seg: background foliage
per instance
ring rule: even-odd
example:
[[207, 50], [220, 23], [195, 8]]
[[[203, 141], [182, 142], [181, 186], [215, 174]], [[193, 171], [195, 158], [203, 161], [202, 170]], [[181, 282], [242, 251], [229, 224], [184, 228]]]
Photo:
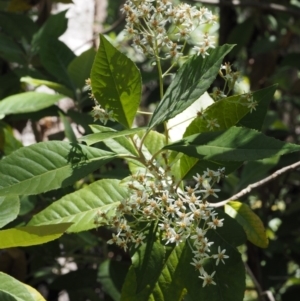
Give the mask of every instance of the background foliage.
[[[64, 33], [67, 27], [66, 11], [51, 16], [51, 6], [56, 2], [72, 2], [68, 1], [40, 1], [2, 0], [0, 4], [0, 113], [0, 150], [3, 157], [15, 153], [15, 163], [29, 156], [18, 150], [22, 145], [14, 136], [14, 131], [22, 132], [29, 119], [37, 142], [67, 138], [71, 142], [78, 141], [74, 132], [77, 126], [82, 134], [93, 134], [87, 124], [93, 123], [89, 113], [93, 105], [84, 86], [84, 80], [89, 77], [96, 51], [91, 49], [77, 56], [58, 38]], [[241, 82], [252, 91], [278, 84], [274, 99], [270, 104], [262, 128], [263, 133], [280, 140], [299, 144], [300, 122], [300, 76], [300, 7], [298, 1], [266, 1], [257, 2], [251, 1], [200, 1], [219, 14], [220, 26], [218, 30], [219, 44], [238, 44], [223, 60], [230, 61], [243, 77]], [[0, 270], [6, 273], [0, 274], [1, 282], [7, 281], [14, 285], [6, 274], [28, 284], [43, 293], [49, 301], [56, 300], [63, 290], [67, 291], [70, 300], [119, 300], [122, 285], [130, 263], [129, 255], [114, 246], [107, 246], [105, 242], [111, 235], [110, 231], [102, 227], [96, 230], [64, 235], [58, 239], [57, 229], [53, 228], [52, 236], [47, 238], [48, 243], [24, 248], [9, 248], [5, 236], [1, 237]], [[300, 243], [299, 239], [300, 179], [299, 171], [292, 171], [257, 189], [239, 200], [253, 209], [263, 222], [270, 240], [268, 248], [261, 249], [248, 242], [240, 248], [248, 270], [246, 286], [245, 300], [274, 300], [295, 300], [300, 290]], [[105, 181], [101, 187], [93, 186], [94, 193], [104, 195], [104, 202], [110, 203], [104, 189], [111, 184], [110, 178], [123, 178], [130, 173], [121, 159], [111, 161], [110, 147], [125, 147], [117, 142], [121, 137], [114, 140], [97, 141], [106, 151], [107, 159], [103, 160], [103, 150], [99, 155], [102, 159], [89, 161], [85, 167], [87, 176], [83, 178], [69, 166], [83, 155], [82, 149], [72, 149], [72, 157], [64, 161], [66, 175], [72, 174], [73, 185], [53, 176], [54, 180], [45, 182], [46, 188], [37, 186], [33, 196], [17, 197], [0, 197], [0, 223], [4, 230], [17, 226], [23, 226], [37, 213], [67, 194], [75, 203], [86, 206], [79, 211], [88, 213], [82, 217], [82, 224], [76, 225], [77, 229], [68, 224], [78, 213], [75, 208], [68, 208], [68, 214], [57, 217], [64, 223], [64, 231], [76, 232], [91, 229], [89, 212], [93, 206], [87, 202], [92, 196], [75, 192], [98, 179]], [[252, 183], [262, 179], [279, 168], [299, 161], [299, 152], [247, 162], [224, 181], [221, 196], [224, 200]], [[119, 35], [125, 23], [119, 11], [123, 0], [108, 1], [106, 21], [103, 28], [113, 44], [132, 59], [133, 55], [128, 45], [120, 42]], [[155, 71], [148, 62], [137, 59], [136, 63], [142, 71], [144, 97], [142, 105], [146, 110], [155, 103], [159, 94]], [[46, 143], [34, 145], [32, 159], [27, 166], [33, 166], [35, 153], [42, 153], [48, 165], [47, 152], [55, 152], [62, 161], [68, 151], [67, 144], [57, 144], [50, 150]], [[46, 136], [46, 130], [52, 126], [51, 116], [59, 117], [64, 126], [61, 132]], [[62, 95], [68, 95], [73, 101], [72, 106], [66, 111], [55, 105]], [[0, 172], [16, 174], [23, 180], [21, 189], [27, 190], [26, 177], [8, 166]], [[43, 84], [59, 94], [36, 93], [32, 90]], [[0, 182], [0, 192], [10, 188], [10, 183]], [[35, 235], [27, 225], [26, 234], [34, 241]], [[229, 204], [225, 211], [236, 210], [236, 204]], [[143, 127], [148, 121], [141, 118], [136, 122]], [[28, 289], [20, 292], [30, 300]], [[133, 121], [124, 119], [122, 123], [125, 127]], [[181, 254], [173, 254], [169, 261], [175, 260]], [[126, 145], [126, 152], [132, 152], [131, 145]], [[87, 153], [94, 151], [83, 145]], [[87, 199], [83, 204], [75, 199]], [[121, 189], [115, 194], [125, 194]], [[93, 132], [101, 132], [101, 126]], [[156, 120], [152, 120], [152, 125], [156, 125]], [[14, 296], [12, 300], [18, 300], [18, 296]], [[258, 297], [262, 291], [267, 293]], [[52, 207], [48, 207], [50, 216]], [[36, 176], [42, 176], [42, 165], [41, 172]], [[98, 155], [93, 153], [91, 159]]]

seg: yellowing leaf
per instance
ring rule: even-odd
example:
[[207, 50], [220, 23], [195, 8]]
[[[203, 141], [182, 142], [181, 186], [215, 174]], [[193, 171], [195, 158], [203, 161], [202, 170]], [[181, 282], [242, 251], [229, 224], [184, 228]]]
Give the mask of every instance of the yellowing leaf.
[[225, 212], [231, 217], [236, 219], [238, 223], [242, 226], [247, 236], [247, 239], [255, 245], [262, 248], [266, 248], [268, 245], [268, 240], [264, 226], [261, 220], [251, 209], [248, 205], [235, 201], [230, 201], [225, 207]]
[[0, 231], [0, 249], [22, 246], [29, 246], [41, 244], [51, 241], [60, 237], [73, 223], [62, 223], [60, 224], [53, 225], [33, 226], [29, 226], [10, 229]]
[[37, 290], [32, 287], [28, 285], [24, 284], [24, 285], [34, 299], [36, 301], [46, 301], [43, 297]]

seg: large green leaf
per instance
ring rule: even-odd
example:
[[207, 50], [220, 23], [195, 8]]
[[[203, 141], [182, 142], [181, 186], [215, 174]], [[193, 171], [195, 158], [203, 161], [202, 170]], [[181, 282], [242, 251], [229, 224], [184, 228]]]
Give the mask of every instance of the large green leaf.
[[67, 195], [55, 202], [39, 213], [35, 215], [29, 223], [29, 225], [57, 224], [71, 222], [74, 224], [66, 231], [71, 232], [78, 232], [96, 228], [95, 219], [99, 210], [106, 212], [113, 210], [118, 205], [120, 201], [127, 197], [128, 191], [126, 187], [121, 186], [119, 180], [107, 179], [97, 181], [86, 187], [73, 193]]
[[8, 275], [2, 272], [0, 272], [0, 296], [2, 301], [38, 301], [32, 297], [30, 293], [26, 287], [23, 283]]
[[6, 156], [10, 154], [16, 150], [23, 146], [21, 142], [14, 137], [12, 128], [7, 125], [3, 128], [2, 129], [0, 124], [0, 136], [3, 135], [4, 141], [1, 142], [4, 143], [3, 148], [1, 144], [0, 150], [1, 148], [1, 150]]
[[70, 141], [68, 142], [74, 143], [78, 143], [77, 139], [72, 127], [69, 119], [61, 112], [59, 112], [59, 116], [64, 125], [64, 129], [65, 137]]
[[126, 277], [122, 290], [121, 301], [129, 301], [148, 300], [155, 286], [156, 282], [159, 277], [164, 264], [165, 251], [164, 247], [160, 244], [156, 242], [148, 242], [148, 243], [140, 247], [134, 254], [132, 258], [132, 265]]
[[84, 52], [79, 56], [74, 59], [68, 66], [67, 70], [70, 78], [73, 82], [77, 88], [81, 90], [85, 85], [85, 80], [89, 78], [96, 52], [93, 47], [90, 49]]
[[33, 47], [37, 49], [46, 41], [49, 40], [56, 40], [60, 36], [66, 31], [68, 25], [68, 21], [66, 17], [66, 13], [67, 11], [66, 10], [53, 15], [51, 15], [46, 21], [36, 34], [34, 35], [32, 43]]
[[149, 124], [151, 128], [175, 116], [183, 111], [187, 108], [203, 94], [210, 86], [217, 75], [223, 59], [224, 57], [234, 46], [230, 45], [223, 45], [209, 51], [209, 56], [205, 58], [201, 56], [193, 56], [186, 62], [183, 65], [179, 70], [167, 90], [163, 98], [158, 105], [155, 110]]
[[4, 32], [15, 39], [21, 40], [25, 38], [28, 43], [30, 43], [33, 35], [37, 30], [38, 28], [37, 24], [27, 15], [23, 14], [19, 14], [1, 11], [0, 12], [0, 23], [1, 31]]
[[44, 41], [40, 47], [39, 54], [41, 62], [47, 71], [53, 76], [61, 83], [65, 85], [70, 89], [75, 90], [75, 87], [68, 74], [67, 67], [71, 61], [73, 61], [76, 56], [75, 55], [68, 46], [59, 40], [49, 40]]
[[39, 143], [19, 149], [14, 152], [0, 161], [0, 195], [27, 195], [36, 194], [67, 186], [71, 184], [92, 172], [113, 158], [116, 155], [113, 153], [82, 145], [65, 142], [54, 141]]
[[[133, 144], [131, 140], [126, 137], [125, 136], [139, 132], [140, 130], [136, 128], [122, 131], [117, 131], [113, 129], [104, 126], [96, 125], [91, 125], [90, 127], [94, 133], [90, 135], [83, 137], [83, 141], [85, 141], [88, 145], [96, 140], [100, 139], [98, 142], [102, 141], [109, 149], [119, 155], [123, 155], [125, 154], [129, 155], [138, 156], [138, 153], [136, 148]], [[84, 138], [87, 137], [87, 140]], [[96, 136], [93, 135], [98, 135]]]
[[[219, 101], [208, 107], [204, 112], [207, 119], [197, 118], [193, 120], [184, 133], [184, 137], [195, 134], [208, 131], [207, 122], [206, 120], [211, 120], [216, 119], [219, 125], [213, 131], [225, 130], [237, 124], [244, 124], [248, 127], [255, 129], [260, 130], [266, 113], [268, 105], [275, 91], [276, 86], [272, 86], [253, 93], [253, 99], [259, 103], [255, 111], [251, 112], [249, 108], [246, 106], [247, 100], [243, 99], [242, 95], [238, 95], [226, 98]], [[183, 155], [180, 161], [181, 174], [183, 178], [188, 177], [197, 172], [201, 172], [207, 168], [215, 170], [221, 167], [225, 167], [226, 173], [230, 173], [240, 166], [243, 162], [218, 162], [215, 160], [200, 160]]]
[[207, 300], [214, 301], [242, 301], [245, 288], [245, 275], [244, 266], [239, 253], [236, 249], [237, 246], [245, 243], [246, 236], [242, 229], [235, 220], [219, 211], [219, 218], [224, 218], [224, 226], [216, 231], [212, 230], [208, 232], [209, 241], [213, 241], [215, 243], [211, 246], [212, 254], [216, 253], [219, 246], [223, 249], [226, 249], [226, 253], [229, 257], [224, 264], [220, 263], [217, 267], [214, 260], [210, 260], [205, 263], [205, 269], [210, 273], [216, 269], [216, 274], [214, 278], [217, 284], [216, 286], [209, 286], [202, 288], [202, 283], [198, 276], [199, 274], [190, 263], [193, 256], [190, 245], [182, 243], [165, 253], [162, 247], [156, 242], [143, 247], [137, 250], [132, 260], [133, 264], [126, 277], [122, 292], [121, 301], [137, 301], [141, 300], [162, 301], [179, 301], [183, 300], [194, 301], [203, 301]]
[[114, 301], [120, 301], [121, 291], [127, 272], [128, 272], [129, 264], [123, 261], [110, 260], [106, 260], [99, 266], [97, 279], [101, 284], [102, 289], [103, 288], [104, 292], [108, 294]]
[[73, 98], [74, 96], [73, 92], [69, 89], [62, 85], [55, 82], [53, 82], [45, 80], [37, 79], [29, 77], [23, 77], [19, 80], [22, 82], [24, 82], [34, 86], [34, 87], [38, 87], [42, 85], [44, 85], [49, 88], [52, 89], [57, 92], [70, 97]]
[[13, 63], [18, 63], [24, 66], [27, 62], [26, 58], [25, 53], [17, 43], [8, 36], [0, 32], [0, 58], [4, 58], [3, 59]]
[[258, 91], [253, 93], [254, 98], [254, 102], [255, 101], [259, 102], [255, 110], [250, 113], [250, 112], [246, 115], [239, 121], [237, 125], [261, 131], [262, 127], [264, 123], [265, 117], [267, 113], [269, 105], [272, 99], [278, 85], [274, 85], [267, 88]]
[[55, 225], [29, 226], [9, 229], [0, 231], [0, 249], [13, 248], [11, 247], [29, 246], [41, 244], [51, 241], [58, 238], [63, 235], [63, 234], [71, 225], [71, 223], [60, 223], [62, 224]]
[[223, 161], [246, 161], [257, 160], [277, 155], [282, 155], [300, 150], [300, 145], [282, 142], [271, 137], [266, 136], [258, 131], [246, 128], [232, 127], [225, 131], [221, 131], [197, 134], [185, 138], [167, 146], [165, 148], [185, 153], [189, 156], [195, 157], [201, 159]]
[[93, 94], [102, 107], [113, 110], [116, 118], [121, 124], [127, 128], [131, 127], [140, 103], [142, 83], [140, 73], [135, 64], [106, 40], [103, 35], [100, 35], [100, 47], [97, 53], [91, 72], [91, 81]]
[[56, 103], [61, 99], [65, 97], [64, 95], [33, 92], [25, 92], [10, 96], [0, 101], [0, 111], [3, 115], [23, 113], [35, 112], [48, 107]]
[[[245, 116], [249, 113], [249, 116], [258, 123], [260, 122], [255, 119], [254, 115], [255, 111], [250, 112], [250, 108], [246, 105], [249, 103], [245, 95], [236, 95], [222, 99], [216, 102], [207, 108], [204, 113], [206, 118], [197, 118], [189, 125], [184, 134], [184, 137], [204, 132], [209, 132], [208, 124], [206, 120], [216, 119], [219, 126], [211, 130], [214, 131], [218, 131], [227, 129], [235, 125]], [[275, 91], [276, 86], [272, 86], [253, 93], [253, 99], [259, 103], [269, 103]]]
[[233, 218], [235, 218], [237, 221], [243, 228], [247, 236], [248, 240], [258, 247], [264, 248], [268, 248], [268, 240], [264, 226], [261, 220], [251, 209], [248, 205], [235, 201], [231, 201], [225, 205], [225, 212]]
[[241, 171], [240, 179], [237, 186], [236, 186], [234, 191], [232, 191], [232, 194], [241, 190], [247, 186], [248, 185], [256, 182], [264, 178], [268, 175], [268, 172], [276, 166], [280, 158], [279, 156], [275, 156], [273, 157], [267, 158], [260, 160], [247, 162], [243, 168], [242, 173]]
[[118, 131], [115, 130], [107, 127], [95, 125], [90, 125], [91, 129], [93, 130], [94, 134], [90, 134], [79, 138], [79, 141], [84, 141], [87, 145], [91, 145], [105, 140], [107, 139], [111, 139], [132, 135], [144, 130], [144, 128], [134, 128], [126, 130]]
[[8, 196], [6, 197], [0, 197], [0, 228], [1, 228], [10, 222], [14, 220], [18, 216], [20, 209], [20, 204], [19, 197], [17, 196]]

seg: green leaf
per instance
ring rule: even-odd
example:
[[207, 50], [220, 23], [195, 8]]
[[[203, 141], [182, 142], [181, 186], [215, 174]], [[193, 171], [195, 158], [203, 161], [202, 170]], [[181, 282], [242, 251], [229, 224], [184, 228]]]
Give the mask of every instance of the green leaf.
[[79, 138], [79, 141], [85, 142], [87, 145], [91, 145], [105, 140], [108, 139], [112, 139], [120, 137], [129, 136], [140, 132], [144, 130], [146, 128], [134, 128], [126, 130], [117, 131], [111, 128], [106, 127], [104, 126], [92, 125], [90, 126], [94, 134], [90, 134]]
[[21, 40], [25, 38], [28, 44], [29, 42], [30, 44], [33, 34], [37, 31], [38, 27], [31, 18], [27, 15], [12, 13], [1, 11], [0, 12], [0, 23], [1, 31], [14, 38], [15, 39]]
[[4, 136], [4, 148], [0, 150], [7, 156], [16, 150], [23, 146], [21, 142], [16, 139], [13, 134], [13, 129], [8, 126], [4, 127], [6, 128], [2, 128]]
[[98, 275], [97, 279], [101, 284], [102, 289], [103, 288], [104, 292], [108, 294], [114, 301], [120, 301], [121, 291], [122, 286], [124, 282], [127, 272], [128, 272], [129, 264], [125, 262], [112, 260], [105, 260], [100, 266], [98, 270]]
[[231, 201], [225, 205], [225, 212], [233, 218], [235, 218], [237, 221], [243, 228], [247, 236], [247, 239], [255, 245], [262, 248], [268, 248], [268, 240], [264, 226], [261, 220], [251, 209], [248, 205], [235, 201]]
[[23, 113], [35, 112], [51, 106], [56, 103], [60, 100], [65, 97], [64, 95], [54, 94], [41, 93], [35, 92], [25, 92], [10, 96], [0, 101], [0, 111], [3, 115]]
[[96, 51], [92, 48], [84, 52], [79, 56], [74, 59], [68, 66], [67, 71], [70, 78], [73, 82], [77, 88], [81, 90], [85, 85], [85, 80], [89, 78], [92, 67], [96, 53]]
[[156, 108], [150, 121], [149, 126], [151, 128], [175, 116], [183, 111], [187, 108], [203, 94], [207, 90], [214, 80], [217, 75], [223, 59], [225, 56], [235, 46], [229, 45], [223, 45], [209, 51], [209, 56], [205, 58], [196, 55], [192, 57], [184, 63], [175, 76], [162, 99]]
[[19, 298], [15, 298], [14, 296], [10, 294], [0, 290], [0, 299], [3, 301], [24, 301], [20, 299]]
[[276, 156], [275, 156], [273, 157], [272, 157], [256, 161], [253, 161], [247, 162], [243, 168], [238, 184], [233, 192], [237, 192], [241, 190], [247, 186], [248, 185], [256, 182], [262, 179], [267, 176], [268, 171], [269, 171], [276, 166], [278, 162], [280, 157]]
[[188, 155], [183, 155], [180, 160], [181, 177], [186, 179], [193, 178], [191, 177], [197, 174], [195, 173], [203, 174], [204, 171], [207, 171], [207, 167], [208, 168], [212, 170], [217, 170], [220, 168], [225, 168], [225, 174], [227, 175], [231, 173], [241, 166], [243, 162], [223, 161], [209, 160], [205, 160], [201, 159], [199, 160], [195, 158], [187, 156]]
[[89, 142], [95, 141], [93, 135], [97, 135], [97, 141], [100, 137], [100, 141], [103, 141], [104, 143], [109, 149], [117, 154], [126, 154], [135, 156], [139, 156], [135, 146], [133, 145], [132, 141], [125, 137], [127, 134], [131, 134], [139, 132], [140, 130], [136, 128], [122, 131], [117, 131], [113, 129], [104, 126], [96, 125], [91, 125], [90, 127], [95, 134], [84, 136], [89, 138], [87, 142], [83, 136], [83, 140], [89, 144]]
[[[112, 212], [115, 207], [119, 204], [119, 202], [128, 196], [127, 188], [120, 185], [119, 180], [107, 179], [97, 181], [86, 187], [73, 193], [67, 195], [55, 202], [39, 213], [35, 215], [29, 223], [29, 225], [57, 224], [71, 222], [74, 224], [66, 231], [71, 232], [77, 232], [89, 230], [98, 227], [95, 223], [95, 219], [99, 210], [106, 212]], [[105, 220], [103, 220], [103, 224], [105, 224]]]
[[70, 89], [75, 90], [74, 84], [71, 80], [67, 71], [67, 67], [72, 60], [76, 57], [69, 47], [59, 40], [49, 40], [44, 41], [40, 48], [39, 53], [40, 58], [41, 62], [47, 71], [53, 76], [61, 83], [65, 85]]
[[[248, 94], [244, 94], [242, 95], [236, 95], [222, 99], [216, 102], [210, 106], [204, 111], [205, 115], [205, 119], [203, 118], [196, 118], [189, 126], [184, 134], [184, 138], [185, 137], [198, 133], [206, 132], [210, 132], [207, 121], [208, 120], [216, 119], [219, 127], [215, 127], [212, 131], [216, 131], [225, 130], [235, 125], [245, 116], [249, 113], [251, 118], [255, 120], [255, 117], [253, 117], [254, 111], [250, 113], [250, 108], [247, 107], [248, 101], [244, 96]], [[259, 103], [264, 100], [267, 100], [267, 104], [273, 96], [275, 86], [271, 86], [271, 87], [252, 93], [254, 101], [256, 101]]]
[[46, 301], [43, 297], [37, 290], [32, 287], [28, 285], [24, 284], [27, 289], [35, 301]]
[[91, 72], [91, 77], [92, 91], [95, 97], [102, 107], [114, 111], [116, 119], [126, 128], [130, 128], [133, 122], [136, 113], [140, 103], [142, 83], [140, 73], [135, 64], [106, 40], [103, 35], [100, 35], [100, 47], [97, 53]]
[[61, 119], [64, 125], [64, 128], [65, 136], [68, 138], [69, 142], [77, 144], [77, 139], [75, 134], [71, 126], [71, 124], [70, 122], [65, 115], [61, 112], [59, 112], [60, 119]]
[[5, 197], [0, 197], [0, 228], [1, 228], [10, 222], [17, 218], [20, 208], [20, 204], [19, 197], [17, 196], [9, 196]]
[[50, 15], [50, 16], [39, 30], [34, 36], [32, 42], [33, 47], [37, 49], [38, 51], [39, 46], [41, 46], [48, 40], [49, 40], [53, 41], [58, 39], [66, 30], [68, 25], [68, 21], [66, 17], [66, 14], [67, 10], [66, 10], [54, 15]]
[[0, 161], [0, 195], [27, 195], [36, 194], [63, 187], [70, 185], [97, 169], [102, 165], [111, 160], [116, 154], [87, 146], [57, 141], [39, 143], [17, 150]]
[[74, 96], [73, 92], [64, 86], [60, 84], [53, 82], [45, 80], [37, 79], [29, 77], [23, 77], [19, 80], [22, 82], [24, 82], [31, 85], [35, 87], [40, 87], [38, 86], [44, 85], [49, 88], [59, 93], [70, 97], [71, 98], [75, 97]]
[[233, 127], [225, 131], [221, 131], [197, 134], [185, 138], [167, 146], [165, 148], [185, 153], [189, 156], [207, 160], [228, 161], [246, 161], [257, 160], [277, 155], [281, 155], [300, 150], [300, 146], [295, 144], [287, 143], [268, 137], [261, 133], [251, 129], [235, 127]]
[[71, 225], [71, 223], [60, 223], [62, 224], [55, 225], [29, 226], [3, 230], [0, 231], [0, 249], [10, 248], [15, 247], [21, 247], [36, 245], [45, 243], [56, 239], [63, 235], [63, 234]]
[[165, 253], [164, 247], [160, 244], [156, 242], [150, 242], [147, 239], [148, 243], [140, 247], [134, 254], [132, 258], [132, 265], [126, 277], [122, 290], [121, 301], [148, 300], [148, 299], [154, 288], [156, 282], [159, 276], [164, 265], [164, 261]]
[[0, 58], [4, 58], [3, 59], [13, 63], [18, 63], [22, 65], [28, 64], [27, 63], [26, 57], [24, 52], [18, 44], [9, 37], [4, 34], [0, 32]]
[[[205, 113], [206, 119], [197, 118], [193, 120], [184, 133], [184, 137], [195, 134], [208, 131], [206, 120], [216, 119], [220, 127], [213, 129], [217, 131], [227, 129], [237, 124], [244, 124], [249, 127], [260, 130], [270, 101], [275, 91], [276, 86], [271, 86], [271, 87], [263, 89], [253, 93], [253, 99], [259, 103], [256, 110], [251, 113], [249, 108], [245, 104], [246, 99], [242, 99], [242, 95], [238, 95], [222, 99], [207, 108], [204, 113]], [[223, 162], [225, 161], [218, 162], [215, 160], [200, 160], [183, 155], [180, 162], [181, 173], [182, 177], [189, 177], [197, 172], [200, 173], [207, 168], [215, 170], [221, 167], [225, 167], [226, 173], [230, 173], [239, 167], [243, 162]], [[248, 115], [250, 122], [247, 122], [248, 118]]]
[[239, 121], [237, 125], [261, 131], [268, 109], [270, 103], [273, 98], [275, 92], [277, 87], [277, 85], [273, 85], [273, 86], [268, 87], [253, 93], [253, 95], [254, 101], [258, 101], [258, 105], [255, 110], [250, 113], [250, 112]]
[[1, 301], [32, 301], [37, 301], [37, 300], [33, 298], [26, 287], [23, 283], [8, 275], [2, 272], [0, 272], [0, 293]]
[[226, 254], [230, 257], [225, 260], [225, 264], [221, 263], [216, 267], [215, 258], [205, 262], [205, 269], [209, 274], [216, 270], [215, 278], [216, 286], [209, 286], [202, 288], [202, 280], [198, 279], [199, 274], [190, 263], [193, 256], [190, 246], [186, 243], [182, 243], [177, 246], [170, 247], [169, 251], [164, 252], [164, 247], [155, 242], [153, 244], [147, 240], [147, 245], [137, 250], [132, 259], [132, 266], [129, 271], [125, 280], [122, 291], [121, 301], [137, 301], [141, 300], [162, 301], [180, 301], [184, 300], [191, 301], [207, 300], [214, 301], [242, 301], [245, 289], [245, 274], [244, 265], [241, 259], [241, 255], [236, 249], [237, 246], [244, 244], [246, 240], [246, 236], [241, 226], [233, 219], [221, 211], [218, 211], [218, 218], [224, 218], [224, 223], [223, 227], [208, 232], [208, 239], [214, 243], [210, 248], [212, 254], [216, 254], [219, 246], [222, 250], [226, 248]]
[[229, 35], [227, 39], [228, 43], [232, 44], [236, 44], [236, 46], [233, 50], [229, 55], [230, 60], [235, 59], [242, 48], [247, 46], [252, 36], [253, 32], [255, 28], [255, 19], [250, 17], [241, 23], [234, 26]]

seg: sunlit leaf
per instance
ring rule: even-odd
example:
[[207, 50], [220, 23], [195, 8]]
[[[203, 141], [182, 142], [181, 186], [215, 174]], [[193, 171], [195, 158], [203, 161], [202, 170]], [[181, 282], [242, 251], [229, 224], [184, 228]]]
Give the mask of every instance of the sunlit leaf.
[[18, 149], [10, 155], [0, 161], [0, 195], [27, 195], [36, 194], [59, 188], [68, 186], [97, 169], [102, 165], [110, 161], [116, 154], [87, 146], [58, 141], [51, 141], [39, 143]]
[[45, 80], [37, 79], [29, 77], [22, 77], [19, 81], [27, 83], [35, 87], [38, 87], [43, 85], [57, 92], [70, 97], [73, 98], [74, 96], [73, 92], [64, 86], [60, 84], [53, 82]]
[[255, 245], [262, 248], [268, 248], [268, 240], [264, 226], [261, 220], [251, 209], [247, 204], [242, 203], [235, 201], [231, 201], [225, 205], [225, 212], [233, 218], [235, 218], [237, 221], [243, 228], [247, 236], [247, 239]]
[[151, 128], [167, 120], [172, 118], [186, 109], [204, 93], [210, 86], [217, 75], [223, 59], [224, 57], [234, 46], [230, 45], [224, 45], [208, 51], [210, 53], [208, 57], [204, 58], [201, 55], [197, 56], [193, 56], [184, 63], [178, 71], [167, 90], [163, 98], [158, 105], [155, 110], [150, 121], [149, 126]]
[[71, 225], [71, 223], [62, 223], [60, 224], [54, 225], [32, 226], [28, 226], [3, 230], [0, 231], [0, 249], [3, 249], [15, 247], [21, 247], [36, 245], [45, 243], [56, 239], [63, 235], [63, 234]]
[[90, 77], [90, 73], [94, 60], [96, 53], [96, 51], [92, 48], [84, 52], [73, 60], [68, 66], [67, 70], [70, 78], [78, 89], [82, 89], [85, 85], [85, 80], [89, 78]]
[[6, 197], [0, 197], [0, 228], [1, 228], [7, 224], [15, 219], [18, 215], [20, 208], [20, 204], [19, 197], [17, 196], [8, 196]]
[[38, 301], [31, 295], [26, 287], [23, 283], [8, 275], [2, 272], [0, 272], [0, 293], [1, 301], [32, 301]]
[[[106, 179], [95, 182], [88, 186], [73, 193], [67, 195], [55, 202], [39, 213], [35, 215], [29, 223], [29, 225], [33, 225], [56, 224], [72, 222], [73, 224], [66, 232], [77, 232], [84, 231], [95, 228], [100, 225], [95, 224], [95, 219], [99, 211], [106, 212], [111, 212], [118, 205], [120, 201], [127, 197], [128, 192], [126, 187], [121, 186], [119, 180]], [[102, 220], [104, 225], [106, 220]]]
[[140, 73], [135, 64], [123, 54], [116, 49], [103, 35], [100, 35], [100, 47], [98, 51], [92, 68], [91, 75], [92, 92], [101, 106], [109, 110], [113, 110], [117, 120], [124, 126], [127, 128], [131, 127], [140, 103], [142, 83]]
[[10, 96], [0, 101], [0, 111], [2, 115], [14, 114], [34, 112], [41, 110], [45, 108], [49, 107], [65, 97], [64, 95], [54, 94], [50, 94], [38, 92], [25, 92]]
[[257, 160], [277, 155], [281, 155], [300, 150], [300, 146], [295, 144], [285, 143], [251, 129], [235, 127], [231, 127], [230, 130], [204, 133], [189, 136], [179, 141], [165, 147], [165, 148], [185, 153], [190, 156], [202, 159], [224, 161], [246, 161]]

